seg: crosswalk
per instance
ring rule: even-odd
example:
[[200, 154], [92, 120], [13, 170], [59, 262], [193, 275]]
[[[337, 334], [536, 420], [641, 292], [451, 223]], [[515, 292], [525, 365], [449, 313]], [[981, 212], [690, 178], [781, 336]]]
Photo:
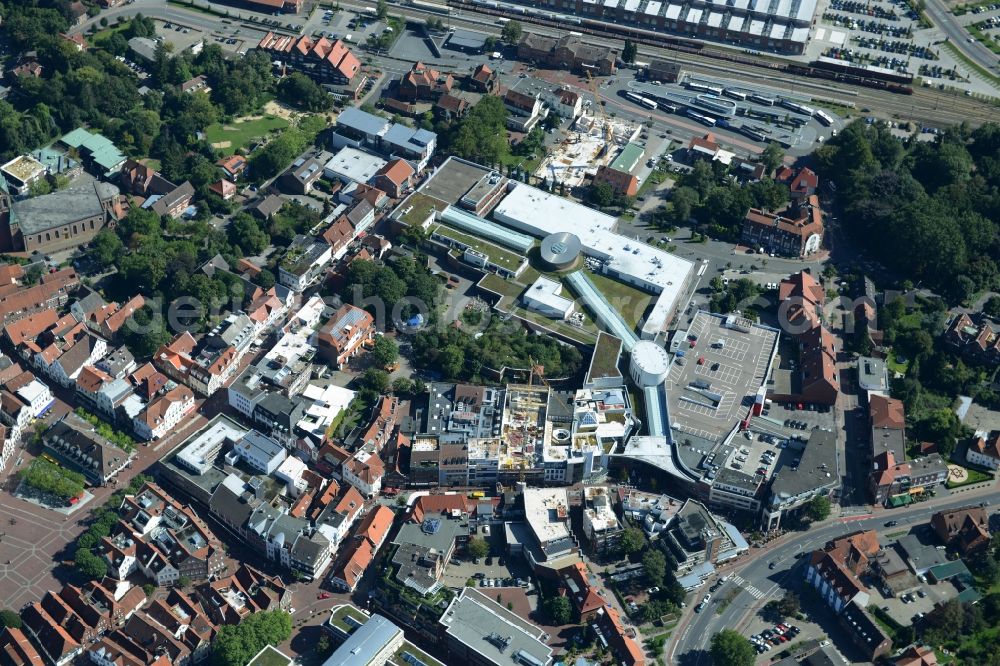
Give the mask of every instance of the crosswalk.
[[732, 575], [732, 581], [743, 588], [756, 599], [760, 599], [766, 594], [738, 575]]

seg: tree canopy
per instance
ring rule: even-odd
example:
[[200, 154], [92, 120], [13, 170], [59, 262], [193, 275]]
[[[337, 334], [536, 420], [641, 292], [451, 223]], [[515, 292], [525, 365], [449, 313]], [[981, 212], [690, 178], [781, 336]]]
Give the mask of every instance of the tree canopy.
[[715, 666], [753, 666], [756, 659], [756, 653], [750, 641], [738, 632], [731, 629], [724, 629], [711, 638], [710, 655]]
[[224, 625], [220, 628], [212, 645], [212, 666], [245, 666], [264, 646], [281, 644], [291, 636], [292, 630], [291, 616], [282, 610], [274, 610], [254, 613], [248, 616], [239, 625]]
[[[922, 282], [955, 300], [965, 299], [975, 290], [1000, 288], [998, 227], [1000, 210], [1000, 125], [991, 122], [971, 131], [964, 125], [950, 128], [932, 142], [913, 140], [904, 144], [882, 123], [870, 125], [856, 120], [814, 153], [820, 177], [835, 182], [842, 222], [858, 243], [903, 278]], [[898, 252], [898, 247], [907, 247], [907, 252]]]

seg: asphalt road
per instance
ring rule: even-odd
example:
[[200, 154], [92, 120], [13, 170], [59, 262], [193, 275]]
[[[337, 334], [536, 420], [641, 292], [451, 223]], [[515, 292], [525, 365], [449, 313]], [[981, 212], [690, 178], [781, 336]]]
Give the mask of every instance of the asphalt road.
[[[789, 533], [759, 549], [755, 549], [732, 566], [720, 568], [720, 574], [738, 575], [743, 581], [740, 592], [721, 614], [716, 614], [714, 602], [710, 602], [702, 613], [696, 614], [690, 610], [673, 634], [674, 641], [668, 646], [666, 662], [692, 666], [711, 664], [708, 649], [712, 636], [726, 627], [739, 631], [754, 612], [770, 599], [781, 596], [785, 581], [802, 572], [792, 570], [799, 561], [795, 557], [801, 552], [809, 552], [823, 546], [827, 541], [860, 530], [874, 529], [879, 532], [897, 531], [928, 520], [932, 511], [989, 501], [993, 503], [1000, 501], [1000, 492], [995, 485], [978, 490], [952, 495], [938, 497], [908, 509], [898, 510], [877, 510], [873, 513], [832, 519], [805, 532]], [[713, 596], [723, 595], [735, 583], [731, 580]], [[899, 526], [886, 530], [885, 523], [890, 520], [898, 521]], [[706, 584], [695, 593], [700, 598], [707, 590]], [[753, 586], [758, 592], [754, 595], [747, 586]], [[775, 569], [770, 569], [770, 562], [775, 562]]]
[[956, 16], [950, 12], [944, 0], [927, 0], [924, 4], [924, 8], [929, 18], [937, 27], [943, 31], [953, 45], [966, 56], [990, 72], [1000, 72], [1000, 58], [979, 41], [974, 39], [970, 42], [970, 34], [960, 22]]

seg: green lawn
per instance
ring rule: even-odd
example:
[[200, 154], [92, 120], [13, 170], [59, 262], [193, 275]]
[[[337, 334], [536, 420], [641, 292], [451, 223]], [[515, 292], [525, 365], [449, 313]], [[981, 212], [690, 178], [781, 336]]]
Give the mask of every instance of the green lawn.
[[245, 149], [256, 140], [271, 132], [283, 130], [290, 125], [286, 120], [273, 116], [266, 116], [256, 119], [243, 121], [237, 120], [225, 125], [216, 123], [206, 128], [205, 132], [207, 140], [212, 144], [230, 144], [217, 146], [219, 149], [228, 152], [233, 152], [239, 149]]
[[905, 363], [901, 363], [897, 360], [896, 351], [892, 350], [886, 360], [886, 364], [891, 372], [905, 374], [909, 364], [908, 359]]
[[954, 483], [949, 480], [946, 483], [946, 487], [949, 489], [965, 486], [988, 481], [994, 479], [993, 475], [987, 473], [976, 469], [966, 468], [968, 475], [968, 479], [961, 482]]
[[516, 298], [525, 290], [525, 286], [512, 281], [508, 281], [493, 273], [489, 273], [482, 278], [479, 284], [484, 288], [507, 297]]
[[653, 296], [634, 287], [599, 274], [588, 272], [587, 276], [629, 326], [635, 329], [653, 302]]

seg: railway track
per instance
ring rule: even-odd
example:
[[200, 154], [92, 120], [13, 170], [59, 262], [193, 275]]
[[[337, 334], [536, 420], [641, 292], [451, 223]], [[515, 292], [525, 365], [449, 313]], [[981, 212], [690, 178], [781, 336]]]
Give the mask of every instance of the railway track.
[[[724, 78], [750, 86], [764, 82], [768, 87], [781, 89], [787, 86], [791, 94], [807, 94], [812, 91], [826, 99], [841, 97], [852, 103], [864, 113], [914, 121], [925, 125], [940, 126], [964, 122], [979, 124], [996, 119], [999, 110], [995, 104], [958, 93], [914, 86], [910, 94], [901, 94], [841, 81], [818, 79], [787, 71], [788, 63], [776, 58], [729, 52], [722, 49], [705, 47], [701, 42], [657, 34], [657, 40], [650, 39], [640, 45], [639, 53], [642, 58], [654, 57], [677, 61], [689, 71]], [[449, 25], [500, 34], [500, 27], [496, 20], [507, 16], [502, 12], [460, 0], [451, 0], [448, 4], [453, 10], [448, 19]], [[587, 34], [588, 41], [604, 46], [621, 47], [622, 38], [598, 35], [584, 22], [579, 25], [562, 25], [542, 17], [527, 15], [510, 15], [525, 24], [530, 24], [531, 31], [548, 36], [563, 36], [572, 29]], [[410, 5], [398, 4], [395, 10], [403, 16], [416, 19], [442, 16], [434, 12]], [[363, 9], [365, 4], [349, 0], [340, 2], [342, 6]]]

